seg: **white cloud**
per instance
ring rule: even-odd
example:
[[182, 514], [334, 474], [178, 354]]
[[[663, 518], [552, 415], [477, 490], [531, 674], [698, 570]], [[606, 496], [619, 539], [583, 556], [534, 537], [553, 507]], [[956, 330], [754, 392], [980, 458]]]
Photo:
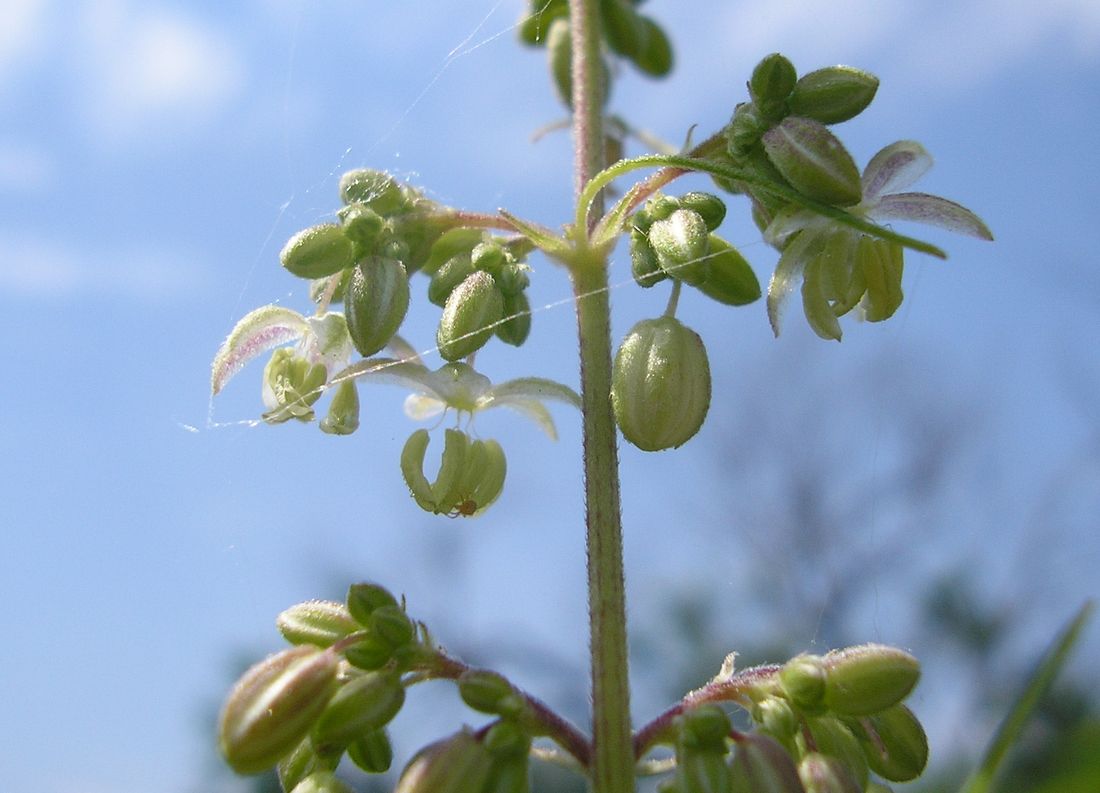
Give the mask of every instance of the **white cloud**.
[[198, 20], [167, 9], [151, 8], [126, 0], [95, 0], [85, 4], [76, 33], [79, 44], [73, 62], [82, 112], [95, 130], [107, 138], [125, 141], [157, 131], [171, 132], [172, 137], [206, 123], [242, 89], [245, 67], [230, 41]]
[[75, 296], [110, 297], [143, 301], [162, 301], [193, 293], [205, 282], [206, 271], [180, 254], [143, 246], [122, 246], [112, 249], [85, 250], [69, 244], [31, 233], [0, 229], [0, 293], [19, 299], [65, 300]]

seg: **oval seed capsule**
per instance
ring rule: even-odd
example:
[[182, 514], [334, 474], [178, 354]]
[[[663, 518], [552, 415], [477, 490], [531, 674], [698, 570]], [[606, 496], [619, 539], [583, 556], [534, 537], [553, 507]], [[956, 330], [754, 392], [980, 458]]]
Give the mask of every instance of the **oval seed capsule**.
[[354, 265], [355, 261], [354, 245], [338, 224], [327, 223], [305, 229], [292, 236], [280, 252], [280, 260], [284, 268], [298, 277], [313, 279], [329, 276]]
[[405, 268], [398, 260], [371, 257], [359, 264], [353, 271], [344, 302], [349, 335], [358, 352], [365, 357], [375, 354], [385, 346], [399, 329], [407, 313], [410, 297], [408, 278]]

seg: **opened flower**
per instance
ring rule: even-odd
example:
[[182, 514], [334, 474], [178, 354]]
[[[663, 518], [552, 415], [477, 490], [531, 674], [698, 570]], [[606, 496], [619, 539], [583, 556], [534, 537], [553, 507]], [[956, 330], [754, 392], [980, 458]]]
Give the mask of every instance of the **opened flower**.
[[[793, 290], [801, 280], [804, 311], [811, 327], [821, 338], [841, 340], [838, 318], [857, 307], [868, 321], [881, 321], [893, 315], [902, 301], [903, 252], [901, 243], [877, 237], [793, 202], [777, 214], [765, 231], [765, 239], [783, 252], [769, 286], [767, 301], [769, 319], [776, 336], [779, 332], [782, 311]], [[861, 201], [845, 210], [853, 216], [873, 221], [910, 220], [991, 241], [991, 231], [972, 211], [945, 198], [918, 192], [899, 192], [919, 179], [932, 165], [932, 158], [918, 142], [901, 140], [877, 152], [861, 175]]]

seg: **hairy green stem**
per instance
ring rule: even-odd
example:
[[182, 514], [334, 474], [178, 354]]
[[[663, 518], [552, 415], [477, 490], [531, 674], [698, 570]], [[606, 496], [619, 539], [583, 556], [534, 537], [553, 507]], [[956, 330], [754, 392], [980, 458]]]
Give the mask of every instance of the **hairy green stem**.
[[[579, 336], [583, 422], [592, 693], [593, 754], [589, 772], [592, 793], [634, 793], [634, 757], [629, 698], [626, 616], [616, 428], [610, 403], [611, 371], [610, 311], [606, 257], [582, 249], [571, 263]], [[604, 166], [604, 142], [601, 88], [599, 84], [599, 13], [597, 0], [570, 0], [573, 60], [572, 66], [576, 195], [580, 198], [588, 181]], [[586, 239], [587, 229], [576, 228], [575, 240]]]

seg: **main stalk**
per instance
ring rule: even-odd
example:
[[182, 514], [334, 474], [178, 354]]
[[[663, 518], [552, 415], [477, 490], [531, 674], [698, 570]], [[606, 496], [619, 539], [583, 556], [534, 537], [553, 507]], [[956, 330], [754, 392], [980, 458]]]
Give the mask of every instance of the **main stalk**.
[[[634, 762], [629, 697], [628, 663], [617, 437], [610, 399], [611, 379], [610, 309], [606, 258], [593, 256], [574, 261], [572, 269], [579, 337], [583, 418], [592, 694], [593, 750], [590, 788], [595, 793], [634, 793]], [[603, 105], [598, 67], [600, 54], [598, 0], [569, 0], [572, 31], [573, 134], [575, 149], [575, 185], [578, 196], [589, 179], [604, 167]]]

